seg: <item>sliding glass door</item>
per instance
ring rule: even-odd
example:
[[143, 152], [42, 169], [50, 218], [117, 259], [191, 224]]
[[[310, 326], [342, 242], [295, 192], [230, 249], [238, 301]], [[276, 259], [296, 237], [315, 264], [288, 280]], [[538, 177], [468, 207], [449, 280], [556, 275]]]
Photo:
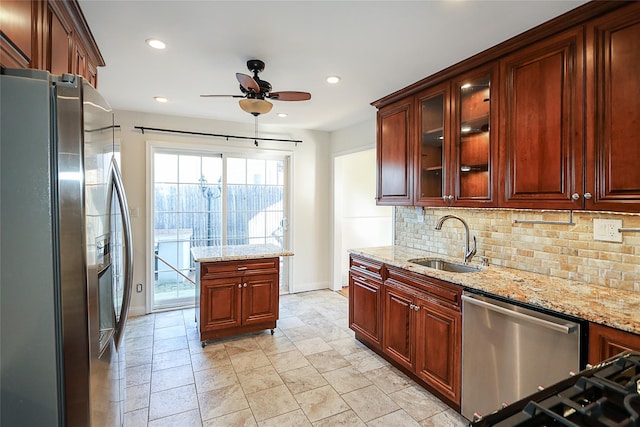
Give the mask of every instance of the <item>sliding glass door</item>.
[[[189, 249], [196, 246], [263, 244], [268, 243], [287, 248], [287, 193], [288, 158], [284, 156], [264, 158], [256, 156], [244, 156], [155, 148], [152, 155], [153, 185], [153, 200], [151, 205], [153, 212], [153, 283], [152, 311], [194, 304], [195, 288], [195, 266]], [[287, 265], [281, 261], [281, 292], [288, 292], [288, 278]]]

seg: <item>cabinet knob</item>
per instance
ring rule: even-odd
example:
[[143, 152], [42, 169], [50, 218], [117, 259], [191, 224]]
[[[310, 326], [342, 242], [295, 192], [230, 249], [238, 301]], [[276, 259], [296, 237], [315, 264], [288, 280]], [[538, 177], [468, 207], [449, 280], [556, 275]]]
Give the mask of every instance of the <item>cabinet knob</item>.
[[417, 305], [414, 305], [413, 309], [416, 311], [419, 311], [420, 309], [421, 308]]
[[243, 286], [245, 289], [247, 287], [247, 283], [244, 283]]
[[415, 306], [415, 305], [411, 303], [409, 307], [411, 307], [409, 308], [413, 310]]
[[579, 200], [580, 199], [580, 195], [577, 193], [573, 193], [571, 197], [573, 201], [574, 200], [575, 202], [575, 200]]
[[242, 284], [238, 284], [238, 288], [242, 288]]
[[590, 199], [592, 198], [592, 194], [589, 192], [588, 192], [584, 194], [584, 198], [586, 199]]
[[449, 195], [448, 198], [449, 201], [451, 201], [455, 198], [454, 197], [453, 195]]

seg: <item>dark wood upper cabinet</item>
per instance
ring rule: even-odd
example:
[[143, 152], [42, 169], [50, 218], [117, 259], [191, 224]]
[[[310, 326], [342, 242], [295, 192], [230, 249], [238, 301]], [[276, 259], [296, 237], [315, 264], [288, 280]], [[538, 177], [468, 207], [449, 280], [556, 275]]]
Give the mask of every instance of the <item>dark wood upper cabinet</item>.
[[31, 1], [0, 1], [0, 66], [8, 68], [30, 68], [47, 70], [56, 75], [67, 73], [79, 74], [89, 81], [93, 86], [97, 88], [97, 68], [105, 63], [76, 0], [33, 0]]
[[504, 207], [529, 207], [559, 209], [580, 209], [582, 203], [572, 195], [582, 193], [583, 183], [583, 72], [583, 45], [582, 28], [578, 28], [534, 44], [500, 60], [502, 91], [500, 117], [500, 132], [501, 174], [500, 205]]
[[437, 85], [415, 95], [416, 138], [417, 144], [415, 163], [416, 167], [414, 204], [420, 206], [458, 206], [471, 207], [494, 206], [494, 179], [496, 148], [492, 134], [494, 127], [496, 102], [492, 85], [496, 68], [491, 64], [458, 76], [449, 82]]
[[447, 205], [453, 197], [449, 199], [451, 184], [449, 167], [450, 163], [450, 94], [449, 83], [430, 88], [417, 95], [414, 102], [417, 126], [415, 127], [417, 144], [416, 154], [415, 199], [415, 204], [423, 206], [440, 206]]
[[0, 45], [1, 65], [5, 67], [24, 68], [28, 67], [31, 61], [33, 49], [32, 42], [32, 33], [33, 17], [36, 12], [36, 3], [27, 1], [15, 1], [3, 0], [0, 4]]
[[462, 75], [452, 81], [453, 98], [451, 109], [452, 113], [451, 142], [451, 192], [453, 196], [452, 205], [470, 207], [490, 207], [496, 205], [495, 193], [497, 169], [497, 136], [498, 89], [495, 62]]
[[[640, 212], [640, 143], [636, 135], [640, 125], [640, 48], [640, 2], [593, 1], [372, 103], [378, 110], [378, 149], [378, 168], [388, 173], [378, 173], [379, 200], [391, 205], [527, 208], [536, 209], [577, 209]], [[399, 152], [393, 150], [380, 129], [392, 129]], [[412, 145], [415, 152], [413, 162], [404, 159]], [[404, 117], [396, 109], [402, 105]]]
[[378, 110], [377, 147], [377, 195], [376, 200], [378, 205], [409, 205], [413, 204], [412, 183], [413, 164], [412, 160], [413, 154], [413, 144], [411, 134], [413, 127], [413, 113], [411, 100], [405, 100], [387, 106]]
[[585, 201], [586, 209], [640, 212], [640, 141], [638, 134], [640, 127], [640, 8], [637, 2], [588, 24], [586, 28], [587, 46], [587, 61], [586, 76], [587, 86], [586, 191], [593, 196]]
[[50, 6], [47, 9], [47, 21], [49, 29], [48, 37], [46, 41], [47, 48], [47, 62], [46, 69], [56, 76], [73, 70], [72, 52], [73, 44], [73, 31], [70, 23]]

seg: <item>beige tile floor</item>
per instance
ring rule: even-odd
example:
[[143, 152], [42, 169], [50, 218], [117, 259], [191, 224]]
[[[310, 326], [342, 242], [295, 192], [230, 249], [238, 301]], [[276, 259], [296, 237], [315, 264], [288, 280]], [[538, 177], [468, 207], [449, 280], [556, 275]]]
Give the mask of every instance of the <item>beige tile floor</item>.
[[354, 334], [348, 327], [348, 300], [340, 294], [327, 290], [281, 296], [280, 317], [274, 336], [267, 331], [211, 342], [203, 349], [198, 339], [193, 309], [167, 312], [131, 318], [126, 332], [126, 375], [127, 379], [125, 425], [129, 427], [252, 426], [402, 426], [465, 427], [468, 422], [381, 358], [354, 339]]

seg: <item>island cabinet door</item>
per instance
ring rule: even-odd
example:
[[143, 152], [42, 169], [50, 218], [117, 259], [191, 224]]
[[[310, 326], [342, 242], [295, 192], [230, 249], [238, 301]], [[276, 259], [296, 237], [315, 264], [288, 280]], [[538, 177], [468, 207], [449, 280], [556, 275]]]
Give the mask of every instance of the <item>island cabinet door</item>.
[[272, 321], [276, 321], [278, 317], [278, 297], [279, 287], [278, 274], [264, 274], [266, 275], [244, 276], [242, 284], [242, 325]]
[[415, 354], [414, 343], [415, 334], [414, 297], [400, 288], [395, 286], [392, 281], [386, 280], [384, 290], [384, 312], [383, 351], [390, 357], [409, 370], [413, 370], [415, 365], [414, 354]]
[[416, 374], [422, 379], [458, 405], [460, 401], [461, 367], [461, 322], [462, 316], [460, 312], [419, 298], [416, 305], [418, 309], [416, 313], [417, 332], [416, 347]]
[[201, 310], [200, 308], [201, 317], [200, 328], [202, 332], [235, 327], [241, 325], [241, 297], [242, 285], [241, 278], [227, 278], [204, 280], [201, 281]]

